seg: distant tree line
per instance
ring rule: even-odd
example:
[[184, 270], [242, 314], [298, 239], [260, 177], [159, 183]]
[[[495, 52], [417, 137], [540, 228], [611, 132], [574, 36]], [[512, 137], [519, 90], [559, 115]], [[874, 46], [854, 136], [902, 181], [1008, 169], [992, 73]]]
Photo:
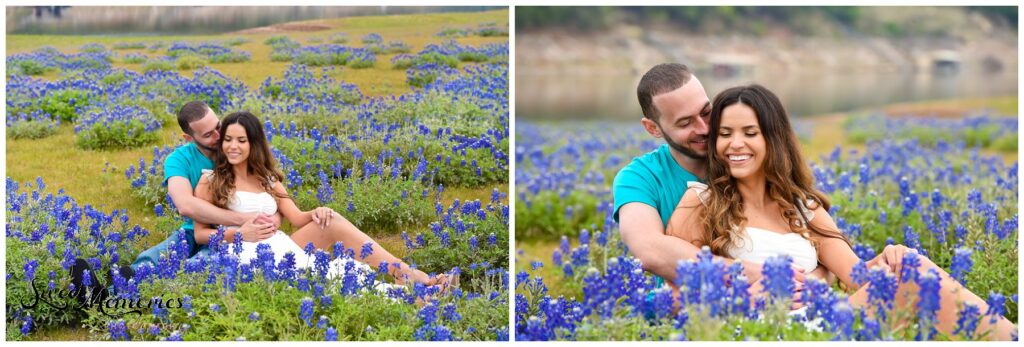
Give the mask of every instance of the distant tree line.
[[[606, 29], [621, 23], [643, 26], [658, 25], [670, 25], [694, 31], [712, 31], [725, 28], [731, 32], [758, 35], [764, 34], [771, 25], [781, 25], [798, 34], [817, 34], [822, 27], [821, 21], [815, 21], [810, 18], [823, 19], [841, 30], [851, 30], [888, 36], [921, 35], [944, 35], [944, 31], [930, 26], [926, 27], [916, 23], [883, 22], [873, 20], [863, 13], [862, 8], [845, 6], [803, 7], [765, 6], [760, 7], [738, 6], [629, 7], [516, 7], [516, 30], [520, 31], [540, 28], [559, 28], [578, 31], [590, 31]], [[1017, 7], [975, 6], [964, 9], [978, 12], [1017, 30]]]

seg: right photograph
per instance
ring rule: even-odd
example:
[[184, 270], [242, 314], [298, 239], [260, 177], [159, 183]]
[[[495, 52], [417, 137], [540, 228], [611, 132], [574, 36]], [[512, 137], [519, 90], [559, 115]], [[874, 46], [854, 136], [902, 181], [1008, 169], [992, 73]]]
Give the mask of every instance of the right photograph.
[[1018, 254], [1018, 7], [520, 7], [515, 7], [515, 341], [583, 340], [806, 341], [926, 340], [933, 341], [1018, 340], [1019, 261]]

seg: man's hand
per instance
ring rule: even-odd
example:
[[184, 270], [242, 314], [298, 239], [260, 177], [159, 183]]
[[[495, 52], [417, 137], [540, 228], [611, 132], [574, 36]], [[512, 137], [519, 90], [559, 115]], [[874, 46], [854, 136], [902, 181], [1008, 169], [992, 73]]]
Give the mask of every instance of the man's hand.
[[252, 217], [252, 219], [245, 223], [235, 232], [241, 235], [243, 241], [252, 242], [256, 242], [264, 240], [274, 235], [276, 231], [273, 224], [260, 222], [257, 220], [262, 216]]
[[[739, 260], [743, 268], [743, 274], [751, 285], [751, 293], [755, 293], [754, 288], [757, 287], [757, 292], [761, 291], [760, 287], [763, 280], [763, 275], [762, 270], [763, 264], [749, 261], [747, 260]], [[794, 288], [794, 297], [802, 293], [806, 279], [805, 270], [801, 267], [796, 265], [792, 265]]]
[[[757, 281], [751, 282], [751, 286], [747, 290], [752, 300], [760, 297], [767, 298], [770, 294], [764, 290], [764, 279], [760, 277]], [[794, 287], [794, 291], [792, 297], [792, 303], [790, 309], [795, 310], [805, 306], [803, 302], [803, 296], [804, 296], [802, 283], [799, 285]], [[750, 303], [753, 305], [753, 301]]]
[[269, 215], [257, 212], [245, 214], [247, 220], [253, 220], [257, 224], [269, 224], [273, 225], [275, 231], [279, 229], [281, 224], [281, 219], [280, 214], [276, 213], [272, 215]]
[[820, 279], [830, 285], [835, 282], [836, 276], [826, 268], [820, 264], [814, 269], [814, 270], [807, 274], [807, 276], [816, 278]]

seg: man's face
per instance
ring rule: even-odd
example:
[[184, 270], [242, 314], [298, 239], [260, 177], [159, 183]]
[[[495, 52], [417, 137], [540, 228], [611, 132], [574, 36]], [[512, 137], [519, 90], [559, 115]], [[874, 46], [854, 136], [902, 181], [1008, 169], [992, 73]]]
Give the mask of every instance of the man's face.
[[672, 91], [653, 96], [652, 101], [659, 114], [657, 121], [645, 120], [645, 126], [655, 137], [663, 137], [671, 148], [690, 158], [699, 159], [706, 159], [708, 150], [707, 145], [711, 107], [710, 102], [702, 85], [694, 75], [686, 84]]
[[217, 146], [220, 136], [218, 129], [220, 124], [216, 114], [211, 110], [208, 111], [204, 117], [188, 124], [192, 131], [191, 138], [197, 146], [211, 152], [220, 150]]

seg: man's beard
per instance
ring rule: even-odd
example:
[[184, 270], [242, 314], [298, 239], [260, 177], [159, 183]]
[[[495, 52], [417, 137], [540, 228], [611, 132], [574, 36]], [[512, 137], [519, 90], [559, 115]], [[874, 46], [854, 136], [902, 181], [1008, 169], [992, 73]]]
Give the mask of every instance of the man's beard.
[[[694, 149], [687, 148], [675, 142], [666, 134], [664, 138], [666, 142], [671, 148], [692, 159], [704, 160], [708, 159], [706, 154], [702, 155], [693, 150]], [[661, 132], [665, 135], [664, 131]]]
[[199, 143], [198, 141], [193, 141], [196, 146], [202, 149], [207, 151], [212, 154], [216, 154], [219, 150], [218, 148], [210, 147], [208, 147]]

